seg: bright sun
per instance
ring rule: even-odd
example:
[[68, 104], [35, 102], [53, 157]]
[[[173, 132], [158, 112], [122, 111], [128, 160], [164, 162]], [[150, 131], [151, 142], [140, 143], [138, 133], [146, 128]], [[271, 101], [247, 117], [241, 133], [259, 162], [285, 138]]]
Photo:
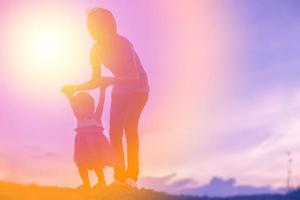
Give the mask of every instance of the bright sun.
[[13, 57], [10, 59], [14, 61], [14, 70], [12, 71], [18, 82], [23, 82], [26, 89], [38, 90], [42, 87], [52, 87], [55, 85], [59, 86], [70, 82], [86, 72], [83, 70], [89, 70], [88, 65], [89, 50], [91, 43], [91, 41], [85, 26], [85, 12], [80, 16], [73, 16], [72, 13], [58, 12], [54, 13], [50, 10], [36, 11], [34, 12], [24, 12], [18, 19], [15, 24], [14, 31], [15, 34], [11, 35], [12, 40], [15, 44], [11, 45], [17, 47], [13, 52]]
[[68, 34], [70, 34], [71, 30], [66, 28], [64, 29], [56, 27], [52, 27], [48, 25], [49, 26], [41, 26], [38, 30], [34, 29], [28, 34], [28, 38], [26, 38], [27, 43], [25, 45], [26, 50], [27, 58], [29, 58], [33, 68], [35, 66], [39, 68], [43, 68], [44, 72], [48, 70], [45, 68], [60, 68], [67, 63], [70, 58], [70, 53], [75, 53], [69, 50], [74, 47], [69, 41]]
[[62, 43], [59, 37], [53, 33], [49, 32], [41, 33], [41, 34], [37, 36], [35, 41], [33, 41], [33, 53], [38, 57], [36, 58], [42, 60], [46, 61], [50, 61], [57, 58], [61, 52], [62, 48], [60, 44]]

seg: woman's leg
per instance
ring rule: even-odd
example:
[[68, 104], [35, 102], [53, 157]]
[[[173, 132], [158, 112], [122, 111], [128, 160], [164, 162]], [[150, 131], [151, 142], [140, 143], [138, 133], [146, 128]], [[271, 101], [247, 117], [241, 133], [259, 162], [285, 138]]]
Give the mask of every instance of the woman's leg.
[[120, 160], [120, 165], [115, 166], [114, 169], [114, 178], [117, 180], [122, 181], [124, 178], [124, 168], [125, 170], [124, 154], [122, 140], [123, 134], [125, 106], [126, 104], [126, 97], [125, 99], [123, 95], [112, 95], [111, 101], [110, 116], [110, 137], [111, 143], [113, 147], [116, 151]]
[[135, 180], [136, 181], [138, 177], [139, 171], [139, 148], [138, 129], [138, 125], [140, 117], [146, 102], [148, 98], [148, 94], [146, 93], [135, 93], [130, 95], [128, 102], [126, 114], [125, 127], [125, 133], [127, 144], [127, 160], [128, 165], [126, 175], [127, 178], [131, 178]]

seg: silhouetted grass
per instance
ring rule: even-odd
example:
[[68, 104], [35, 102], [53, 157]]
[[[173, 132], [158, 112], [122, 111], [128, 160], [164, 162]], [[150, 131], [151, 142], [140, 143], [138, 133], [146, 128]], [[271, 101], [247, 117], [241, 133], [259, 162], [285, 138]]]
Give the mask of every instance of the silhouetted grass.
[[102, 190], [98, 190], [80, 191], [73, 189], [69, 188], [49, 187], [45, 186], [29, 185], [25, 185], [10, 183], [5, 183], [1, 182], [0, 185], [0, 200], [300, 200], [300, 190], [292, 192], [287, 195], [272, 195], [268, 194], [264, 195], [240, 196], [221, 198], [199, 197], [186, 196], [182, 195], [178, 196], [165, 194], [167, 193], [156, 192], [152, 190], [142, 189], [139, 190], [126, 187], [108, 187]]

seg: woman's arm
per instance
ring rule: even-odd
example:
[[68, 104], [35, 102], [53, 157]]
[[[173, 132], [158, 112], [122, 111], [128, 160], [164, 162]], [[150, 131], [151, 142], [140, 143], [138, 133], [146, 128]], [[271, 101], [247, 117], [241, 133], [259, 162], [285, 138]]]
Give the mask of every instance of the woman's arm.
[[117, 82], [117, 79], [113, 77], [102, 77], [101, 74], [101, 68], [98, 66], [93, 66], [92, 77], [90, 80], [84, 83], [77, 85], [71, 85], [63, 87], [63, 91], [64, 90], [71, 94], [77, 91], [90, 90], [94, 89], [98, 87], [107, 87]]
[[88, 81], [84, 83], [78, 85], [74, 85], [73, 88], [73, 90], [77, 91], [88, 90], [94, 89], [99, 86], [101, 79], [101, 67], [99, 66], [93, 66], [92, 69], [92, 76], [91, 80]]
[[101, 67], [99, 66], [93, 66], [92, 71], [92, 78], [88, 81], [84, 83], [77, 85], [72, 85], [64, 86], [62, 90], [66, 92], [65, 93], [71, 94], [77, 91], [88, 90], [94, 89], [98, 87], [100, 83], [101, 79]]

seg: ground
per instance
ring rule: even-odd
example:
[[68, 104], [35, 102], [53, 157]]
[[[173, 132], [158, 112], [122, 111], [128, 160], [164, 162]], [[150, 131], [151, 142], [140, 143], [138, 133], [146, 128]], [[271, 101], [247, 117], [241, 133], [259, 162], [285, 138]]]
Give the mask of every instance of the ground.
[[150, 190], [142, 189], [139, 190], [126, 187], [107, 187], [106, 189], [100, 190], [79, 191], [74, 189], [66, 188], [38, 186], [36, 185], [25, 185], [9, 183], [0, 183], [0, 200], [96, 200], [100, 199], [103, 200], [118, 200], [116, 199], [125, 200], [132, 200], [141, 199], [145, 200], [150, 199], [156, 200], [173, 199], [172, 197], [166, 194], [162, 193], [155, 192]]
[[289, 195], [268, 195], [246, 196], [242, 196], [223, 198], [196, 197], [186, 196], [178, 196], [170, 195], [163, 193], [156, 192], [152, 190], [142, 189], [133, 189], [126, 187], [107, 187], [106, 189], [100, 190], [80, 191], [73, 189], [69, 188], [49, 187], [33, 185], [23, 185], [19, 184], [9, 183], [0, 182], [0, 200], [300, 200], [300, 192], [295, 192]]

